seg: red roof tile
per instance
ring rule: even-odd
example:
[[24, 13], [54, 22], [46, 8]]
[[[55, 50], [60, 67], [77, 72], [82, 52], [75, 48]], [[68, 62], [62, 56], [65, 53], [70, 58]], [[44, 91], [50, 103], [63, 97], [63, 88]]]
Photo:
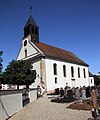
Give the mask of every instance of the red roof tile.
[[93, 77], [93, 75], [89, 70], [89, 77]]
[[39, 42], [40, 43], [34, 43], [44, 54], [46, 57], [49, 57], [57, 59], [64, 60], [64, 61], [73, 63], [82, 65], [87, 66], [89, 65], [86, 63], [74, 54], [71, 52], [64, 50], [60, 48], [55, 47], [50, 45]]

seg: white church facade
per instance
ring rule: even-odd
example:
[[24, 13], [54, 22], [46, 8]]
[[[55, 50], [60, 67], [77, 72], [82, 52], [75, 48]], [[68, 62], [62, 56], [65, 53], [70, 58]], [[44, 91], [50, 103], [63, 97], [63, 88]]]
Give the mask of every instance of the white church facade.
[[34, 69], [36, 70], [37, 76], [35, 83], [33, 83], [30, 87], [36, 88], [40, 83], [41, 81], [45, 83], [45, 87], [48, 92], [53, 91], [54, 89], [63, 87], [63, 89], [66, 85], [66, 83], [69, 87], [73, 87], [88, 86], [93, 86], [94, 84], [94, 80], [92, 76], [90, 78], [89, 69], [89, 65], [82, 60], [73, 53], [47, 44], [43, 43], [39, 41], [39, 28], [38, 26], [31, 15], [30, 16], [24, 28], [24, 35], [21, 48], [17, 57], [17, 60], [29, 60], [32, 62], [33, 68]]

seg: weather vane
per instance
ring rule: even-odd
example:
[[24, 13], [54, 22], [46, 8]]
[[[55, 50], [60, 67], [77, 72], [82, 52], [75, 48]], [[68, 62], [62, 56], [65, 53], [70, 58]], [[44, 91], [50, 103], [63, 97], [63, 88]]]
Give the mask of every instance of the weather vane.
[[32, 15], [32, 5], [30, 8], [30, 15]]

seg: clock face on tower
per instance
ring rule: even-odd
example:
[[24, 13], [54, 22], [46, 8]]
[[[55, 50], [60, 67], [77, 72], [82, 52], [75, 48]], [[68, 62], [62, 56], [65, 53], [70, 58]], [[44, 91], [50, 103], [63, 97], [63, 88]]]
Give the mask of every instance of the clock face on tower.
[[27, 44], [27, 40], [24, 41], [24, 46], [28, 45]]

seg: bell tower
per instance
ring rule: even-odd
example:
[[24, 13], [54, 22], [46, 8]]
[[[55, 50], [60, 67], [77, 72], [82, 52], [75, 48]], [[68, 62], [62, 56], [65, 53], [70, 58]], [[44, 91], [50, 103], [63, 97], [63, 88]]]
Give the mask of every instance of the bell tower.
[[32, 16], [31, 13], [28, 20], [29, 21], [27, 21], [25, 26], [24, 29], [24, 38], [28, 36], [30, 33], [31, 37], [31, 41], [34, 42], [39, 42], [39, 28]]

